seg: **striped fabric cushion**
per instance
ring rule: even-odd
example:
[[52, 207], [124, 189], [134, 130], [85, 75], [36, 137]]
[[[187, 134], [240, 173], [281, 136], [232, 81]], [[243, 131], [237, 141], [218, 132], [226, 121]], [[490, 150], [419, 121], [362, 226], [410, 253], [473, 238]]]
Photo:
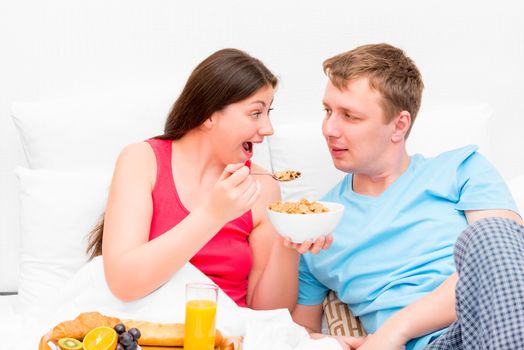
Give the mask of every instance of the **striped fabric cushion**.
[[362, 337], [366, 335], [366, 333], [361, 324], [358, 318], [354, 317], [347, 305], [339, 300], [335, 292], [330, 291], [324, 301], [323, 304], [324, 313], [327, 321], [328, 334], [336, 336], [347, 336]]

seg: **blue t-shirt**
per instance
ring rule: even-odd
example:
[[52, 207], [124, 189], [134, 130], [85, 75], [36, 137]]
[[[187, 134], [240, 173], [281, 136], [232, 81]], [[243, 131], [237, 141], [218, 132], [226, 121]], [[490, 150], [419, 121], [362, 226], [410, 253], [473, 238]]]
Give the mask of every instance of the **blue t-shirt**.
[[[476, 151], [478, 147], [471, 145], [430, 158], [425, 158], [419, 154], [412, 156], [408, 169], [378, 197], [361, 195], [352, 191], [352, 173], [348, 175], [321, 200], [342, 203], [345, 207], [343, 218], [333, 233], [334, 241], [331, 247], [317, 255], [309, 254], [302, 255], [300, 264], [298, 304], [316, 305], [321, 303], [329, 290], [334, 290], [341, 301], [347, 303], [355, 316], [359, 316], [367, 333], [373, 333], [395, 312], [412, 303], [437, 287], [454, 272], [453, 248], [458, 235], [468, 226], [464, 211], [469, 210], [505, 209], [517, 211], [516, 206], [504, 181], [491, 164]], [[444, 330], [408, 342], [407, 349], [421, 349]]]

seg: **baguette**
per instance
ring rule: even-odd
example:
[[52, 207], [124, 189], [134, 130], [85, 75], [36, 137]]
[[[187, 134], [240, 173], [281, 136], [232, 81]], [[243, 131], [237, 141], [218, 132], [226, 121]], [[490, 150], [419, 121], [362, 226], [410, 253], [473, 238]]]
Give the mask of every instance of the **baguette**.
[[[132, 328], [138, 328], [142, 336], [138, 340], [138, 345], [151, 346], [184, 346], [184, 324], [180, 323], [158, 323], [146, 321], [124, 320], [123, 322], [127, 329]], [[223, 340], [223, 337], [220, 331], [216, 330], [215, 335], [215, 346], [220, 346]]]

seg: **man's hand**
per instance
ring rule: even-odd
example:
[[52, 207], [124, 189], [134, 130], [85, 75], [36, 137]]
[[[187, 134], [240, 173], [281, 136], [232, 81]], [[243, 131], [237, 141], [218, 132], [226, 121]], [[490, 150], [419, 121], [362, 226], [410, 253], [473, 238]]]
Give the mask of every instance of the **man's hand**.
[[331, 245], [333, 241], [333, 238], [331, 234], [325, 236], [321, 236], [315, 241], [307, 240], [302, 243], [295, 243], [290, 240], [287, 236], [284, 240], [284, 246], [297, 250], [301, 255], [307, 252], [311, 252], [313, 254], [318, 254], [322, 250], [328, 249]]
[[329, 337], [333, 338], [337, 340], [344, 350], [349, 350], [360, 349], [360, 346], [366, 341], [365, 337], [338, 336], [331, 336], [319, 333], [310, 333], [311, 338], [316, 339], [324, 338], [325, 337]]
[[367, 336], [362, 344], [358, 346], [358, 350], [405, 350], [405, 345], [403, 341], [398, 337], [394, 334], [390, 336], [384, 333], [380, 334], [380, 329], [377, 333], [373, 334]]
[[359, 337], [339, 336], [335, 336], [333, 337], [337, 340], [344, 350], [349, 350], [360, 349], [362, 344], [365, 344], [367, 338]]

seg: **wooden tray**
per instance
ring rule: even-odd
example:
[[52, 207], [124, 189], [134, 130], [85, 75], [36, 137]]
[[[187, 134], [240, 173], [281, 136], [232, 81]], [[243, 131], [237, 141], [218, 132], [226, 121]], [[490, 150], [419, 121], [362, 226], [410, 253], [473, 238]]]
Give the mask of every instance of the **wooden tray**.
[[[231, 337], [224, 337], [224, 338], [220, 346], [215, 347], [215, 350], [242, 350], [242, 337], [238, 336], [233, 336]], [[39, 346], [39, 350], [54, 350], [47, 344], [50, 340], [50, 333], [49, 333], [41, 337]], [[184, 348], [182, 347], [155, 346], [140, 346], [144, 350], [180, 350]]]

